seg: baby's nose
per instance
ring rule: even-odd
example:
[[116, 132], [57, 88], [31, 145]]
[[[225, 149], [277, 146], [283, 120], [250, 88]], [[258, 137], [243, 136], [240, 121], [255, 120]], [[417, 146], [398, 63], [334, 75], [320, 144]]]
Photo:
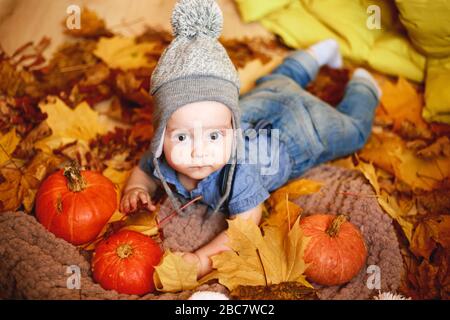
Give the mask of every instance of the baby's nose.
[[203, 142], [200, 140], [198, 139], [194, 141], [192, 148], [192, 156], [195, 160], [195, 158], [200, 158], [200, 159], [204, 157], [205, 146], [203, 146]]

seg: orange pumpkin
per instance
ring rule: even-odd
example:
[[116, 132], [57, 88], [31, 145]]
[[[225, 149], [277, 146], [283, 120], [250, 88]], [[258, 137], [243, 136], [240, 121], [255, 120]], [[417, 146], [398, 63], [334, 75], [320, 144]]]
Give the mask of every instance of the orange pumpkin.
[[142, 295], [154, 291], [155, 288], [153, 280], [154, 267], [160, 262], [163, 252], [157, 243], [149, 237], [137, 232], [128, 230], [122, 230], [117, 233], [104, 240], [96, 246], [92, 264], [94, 280], [98, 282], [104, 289], [111, 290], [115, 290], [120, 293]]
[[86, 243], [95, 239], [117, 208], [117, 195], [114, 184], [100, 173], [93, 171], [80, 171], [79, 167], [73, 162], [68, 166], [49, 176], [41, 185], [38, 191], [36, 198], [35, 210], [38, 221], [47, 229], [58, 237], [62, 238], [75, 245], [80, 245]]
[[300, 226], [303, 231], [305, 236], [310, 237], [304, 256], [305, 262], [310, 264], [305, 273], [308, 279], [318, 284], [331, 286], [346, 283], [356, 276], [364, 265], [367, 257], [367, 249], [363, 238], [359, 230], [342, 215], [315, 214], [304, 218], [300, 222]]

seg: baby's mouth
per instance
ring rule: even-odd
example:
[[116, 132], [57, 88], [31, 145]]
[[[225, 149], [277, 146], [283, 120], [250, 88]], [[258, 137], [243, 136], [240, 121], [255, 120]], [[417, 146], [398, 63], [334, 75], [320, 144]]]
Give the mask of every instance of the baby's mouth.
[[201, 166], [192, 166], [189, 168], [194, 169], [200, 169], [210, 167], [209, 165], [203, 165]]

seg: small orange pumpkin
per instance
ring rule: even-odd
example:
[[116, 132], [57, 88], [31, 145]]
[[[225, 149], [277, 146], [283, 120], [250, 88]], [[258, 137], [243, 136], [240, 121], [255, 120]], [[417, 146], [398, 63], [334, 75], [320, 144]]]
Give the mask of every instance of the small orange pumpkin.
[[51, 175], [42, 183], [36, 196], [35, 210], [38, 221], [47, 229], [58, 237], [62, 238], [75, 245], [79, 245], [84, 244], [95, 239], [117, 208], [117, 195], [114, 184], [107, 178], [100, 173], [95, 171], [81, 171], [76, 163], [72, 162], [71, 164]]
[[142, 295], [154, 291], [155, 287], [153, 279], [154, 267], [160, 263], [163, 253], [160, 247], [154, 240], [149, 237], [137, 232], [128, 230], [121, 230], [99, 243], [96, 247], [92, 264], [94, 280], [100, 284], [104, 289], [111, 290], [115, 290], [120, 293]]
[[356, 276], [364, 265], [367, 257], [367, 249], [363, 238], [359, 230], [342, 215], [315, 214], [304, 218], [300, 221], [300, 225], [306, 237], [311, 237], [304, 254], [304, 258], [305, 262], [310, 264], [305, 273], [308, 279], [318, 284], [331, 286], [346, 283]]

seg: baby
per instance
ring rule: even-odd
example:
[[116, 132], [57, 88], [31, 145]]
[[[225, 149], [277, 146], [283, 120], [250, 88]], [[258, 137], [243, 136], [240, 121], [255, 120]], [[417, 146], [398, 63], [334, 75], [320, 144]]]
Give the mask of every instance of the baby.
[[[355, 152], [363, 146], [370, 135], [374, 114], [381, 92], [371, 75], [363, 69], [356, 69], [348, 85], [343, 99], [336, 109], [303, 90], [324, 64], [337, 69], [343, 65], [337, 41], [327, 40], [314, 45], [305, 51], [300, 50], [290, 53], [272, 73], [257, 80], [255, 88], [239, 98], [240, 84], [238, 74], [222, 45], [218, 41], [222, 28], [223, 18], [219, 6], [212, 0], [180, 0], [175, 6], [171, 20], [175, 38], [163, 53], [151, 77], [151, 91], [155, 104], [153, 123], [155, 131], [148, 151], [133, 170], [125, 187], [120, 206], [121, 212], [130, 213], [137, 209], [139, 201], [150, 210], [156, 210], [151, 198], [158, 185], [163, 185], [177, 214], [184, 215], [176, 199], [187, 202], [201, 195], [202, 202], [212, 209], [212, 213], [223, 212], [232, 220], [238, 216], [260, 224], [263, 203], [273, 191], [318, 164]], [[199, 278], [212, 270], [211, 256], [230, 249], [226, 246], [228, 239], [225, 230], [207, 244], [192, 253], [180, 253], [186, 261], [199, 264]], [[177, 199], [171, 188], [175, 190]]]

